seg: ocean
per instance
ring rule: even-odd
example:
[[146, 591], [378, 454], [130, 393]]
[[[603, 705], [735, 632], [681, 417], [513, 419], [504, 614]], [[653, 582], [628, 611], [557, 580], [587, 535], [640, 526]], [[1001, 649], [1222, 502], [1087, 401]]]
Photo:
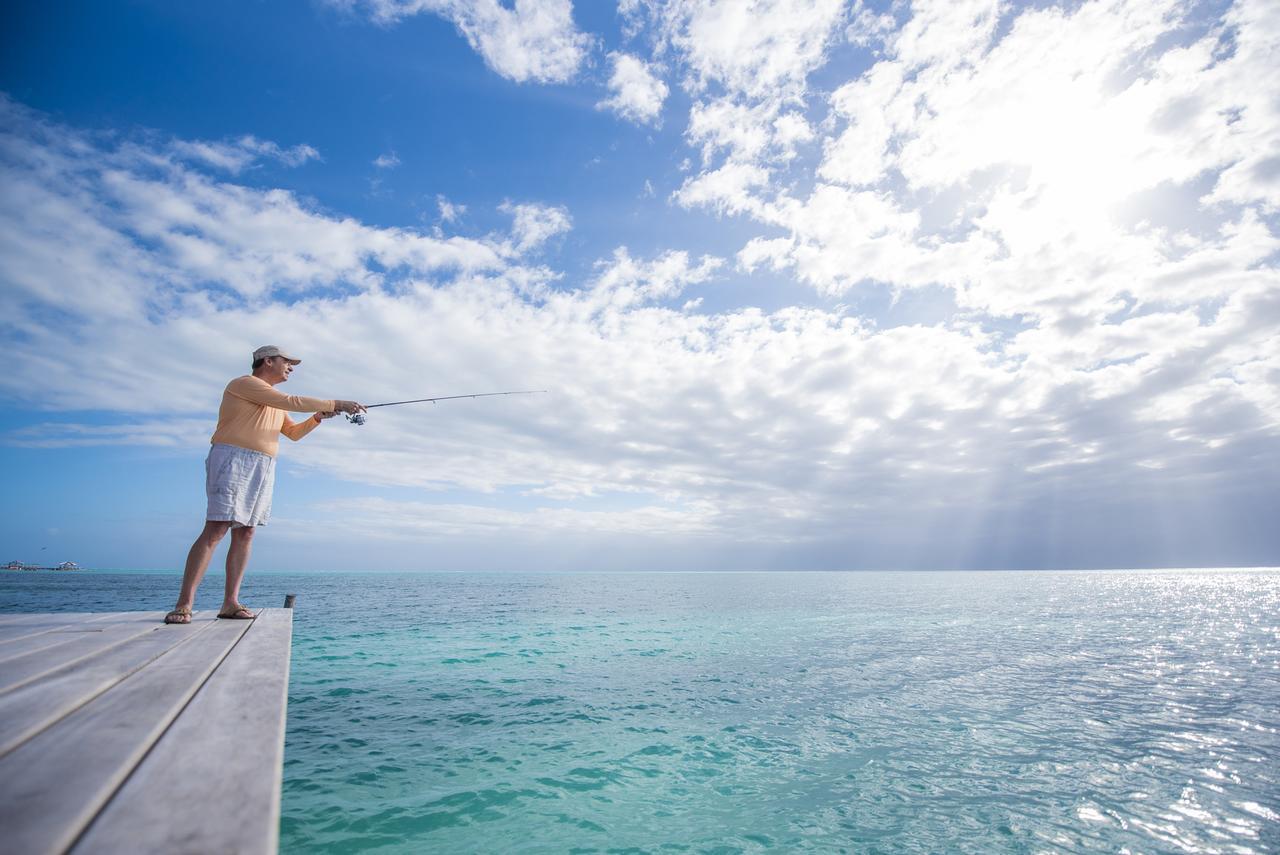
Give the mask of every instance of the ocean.
[[[1280, 571], [645, 573], [273, 573], [249, 571], [241, 598], [252, 606], [280, 606], [285, 593], [297, 593], [283, 788], [282, 853], [649, 852], [1234, 852], [1280, 852]], [[176, 574], [89, 571], [73, 574], [0, 572], [0, 612], [168, 609], [177, 591]], [[197, 608], [217, 609], [222, 579], [209, 575]]]

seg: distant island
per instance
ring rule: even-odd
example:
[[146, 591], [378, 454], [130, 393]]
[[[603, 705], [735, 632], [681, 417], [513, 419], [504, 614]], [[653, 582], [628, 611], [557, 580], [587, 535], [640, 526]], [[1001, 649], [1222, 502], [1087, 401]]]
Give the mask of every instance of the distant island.
[[81, 569], [79, 565], [74, 562], [69, 561], [63, 562], [55, 566], [44, 566], [32, 564], [28, 564], [18, 561], [12, 561], [5, 565], [3, 569], [7, 570], [30, 571], [41, 571], [45, 570], [54, 571], [73, 571]]

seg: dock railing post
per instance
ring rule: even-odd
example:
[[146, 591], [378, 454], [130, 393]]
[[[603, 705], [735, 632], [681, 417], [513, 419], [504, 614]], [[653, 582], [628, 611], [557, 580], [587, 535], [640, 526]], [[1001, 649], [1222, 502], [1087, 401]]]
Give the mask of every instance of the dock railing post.
[[296, 598], [294, 594], [291, 593], [286, 595], [284, 604], [284, 608], [289, 609], [294, 609], [294, 603]]

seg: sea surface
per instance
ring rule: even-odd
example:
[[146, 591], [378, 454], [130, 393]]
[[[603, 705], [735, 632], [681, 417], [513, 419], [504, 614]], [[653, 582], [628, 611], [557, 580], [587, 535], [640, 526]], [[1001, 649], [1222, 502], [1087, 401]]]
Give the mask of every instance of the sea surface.
[[[650, 852], [1225, 852], [1280, 852], [1280, 571], [824, 573], [409, 573], [279, 574], [250, 571], [241, 598], [252, 606], [280, 606], [286, 592], [297, 594], [283, 790], [282, 853]], [[177, 591], [177, 575], [94, 571], [74, 574], [0, 572], [0, 611], [166, 609]], [[222, 579], [209, 576], [197, 607], [216, 609]]]

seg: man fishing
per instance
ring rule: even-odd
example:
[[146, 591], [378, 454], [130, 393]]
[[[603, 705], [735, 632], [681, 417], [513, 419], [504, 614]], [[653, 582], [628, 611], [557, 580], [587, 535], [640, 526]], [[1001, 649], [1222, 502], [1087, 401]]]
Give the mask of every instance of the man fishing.
[[[239, 602], [239, 588], [248, 564], [255, 527], [265, 525], [270, 515], [276, 456], [281, 434], [296, 442], [316, 428], [322, 421], [339, 413], [359, 414], [367, 409], [355, 401], [289, 396], [272, 388], [286, 381], [299, 361], [272, 344], [255, 349], [252, 358], [252, 373], [232, 380], [224, 391], [217, 425], [206, 462], [206, 491], [208, 499], [205, 527], [189, 551], [177, 605], [165, 618], [165, 623], [190, 623], [195, 594], [218, 543], [229, 530], [232, 538], [226, 559], [225, 597], [217, 617], [228, 619], [252, 619], [255, 614]], [[285, 412], [302, 412], [314, 414], [301, 422], [294, 423]]]

